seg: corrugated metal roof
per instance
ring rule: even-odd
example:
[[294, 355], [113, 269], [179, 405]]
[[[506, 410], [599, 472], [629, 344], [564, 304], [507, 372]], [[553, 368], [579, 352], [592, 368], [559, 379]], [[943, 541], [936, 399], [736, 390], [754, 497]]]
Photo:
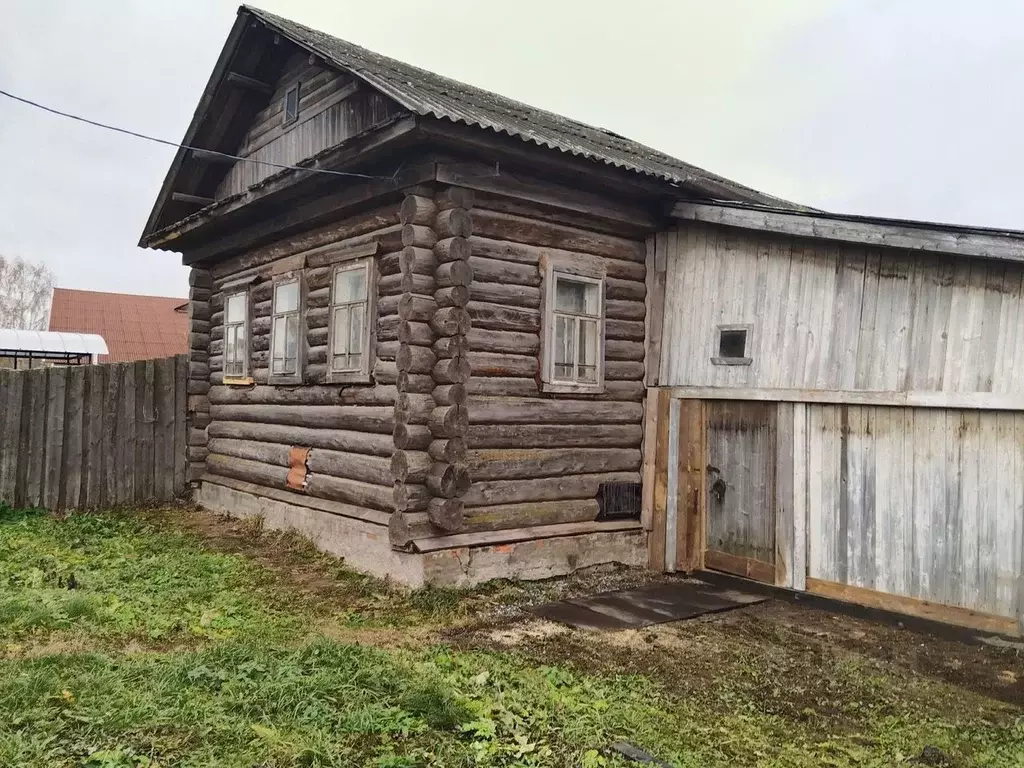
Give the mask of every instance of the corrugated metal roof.
[[242, 11], [247, 11], [285, 36], [337, 66], [350, 71], [415, 114], [445, 119], [502, 133], [569, 154], [594, 160], [677, 184], [695, 185], [707, 189], [710, 196], [728, 195], [741, 200], [770, 204], [784, 202], [633, 141], [607, 130], [591, 126], [442, 76], [382, 55], [298, 23], [250, 6], [242, 6]]
[[188, 329], [187, 298], [161, 297], [55, 288], [53, 292], [49, 325], [51, 331], [80, 332], [99, 334], [106, 340], [109, 350], [105, 347], [100, 362], [118, 362], [165, 357], [185, 353], [187, 349]]
[[0, 329], [0, 351], [15, 351], [24, 353], [81, 355], [92, 354], [102, 355], [108, 353], [108, 348], [103, 338], [96, 334], [47, 331], [20, 329]]

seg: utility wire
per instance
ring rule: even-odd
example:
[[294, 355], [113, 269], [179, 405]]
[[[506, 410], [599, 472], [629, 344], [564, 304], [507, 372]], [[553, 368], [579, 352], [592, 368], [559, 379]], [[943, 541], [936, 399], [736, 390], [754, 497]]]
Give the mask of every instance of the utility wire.
[[0, 89], [0, 95], [53, 114], [112, 131], [172, 147], [195, 151], [208, 155], [213, 155], [234, 160], [283, 169], [366, 179], [380, 179], [393, 181], [397, 173], [392, 177], [362, 174], [276, 163], [248, 158], [208, 149], [182, 144], [92, 120], [70, 113], [58, 110]]

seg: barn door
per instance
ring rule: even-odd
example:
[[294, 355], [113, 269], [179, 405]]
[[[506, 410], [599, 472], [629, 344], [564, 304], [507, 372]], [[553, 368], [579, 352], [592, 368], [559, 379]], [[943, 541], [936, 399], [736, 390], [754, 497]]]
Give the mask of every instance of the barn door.
[[705, 567], [771, 583], [775, 582], [775, 479], [776, 453], [775, 420], [776, 408], [774, 403], [707, 401], [706, 530]]

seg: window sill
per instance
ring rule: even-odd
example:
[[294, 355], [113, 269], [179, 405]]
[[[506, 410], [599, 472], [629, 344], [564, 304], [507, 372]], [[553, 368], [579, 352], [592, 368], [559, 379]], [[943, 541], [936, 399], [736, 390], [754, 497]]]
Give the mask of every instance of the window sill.
[[710, 362], [714, 365], [731, 366], [748, 366], [752, 364], [752, 358], [736, 358], [712, 357]]
[[224, 377], [222, 383], [227, 386], [251, 386], [255, 384], [253, 377]]
[[303, 382], [301, 375], [295, 374], [282, 375], [273, 375], [268, 377], [268, 385], [277, 386], [290, 386], [301, 385]]
[[580, 384], [564, 382], [543, 382], [540, 391], [544, 393], [561, 394], [602, 394], [605, 390], [604, 384]]

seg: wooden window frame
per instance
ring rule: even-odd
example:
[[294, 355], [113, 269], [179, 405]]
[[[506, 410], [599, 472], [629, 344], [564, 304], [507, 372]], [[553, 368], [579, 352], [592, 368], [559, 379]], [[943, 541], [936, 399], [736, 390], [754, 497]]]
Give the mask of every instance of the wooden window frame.
[[[375, 258], [362, 258], [348, 259], [332, 264], [330, 275], [330, 292], [328, 312], [327, 381], [331, 383], [357, 383], [368, 384], [372, 383], [371, 373], [375, 357], [377, 272]], [[347, 302], [340, 304], [335, 301], [335, 286], [337, 273], [364, 268], [366, 276], [366, 296], [364, 300], [363, 347], [362, 361], [358, 370], [335, 371], [334, 367], [335, 329], [335, 315], [338, 307], [355, 305], [359, 302]]]
[[[729, 366], [748, 366], [752, 364], [753, 358], [749, 356], [753, 338], [753, 324], [721, 324], [716, 326], [715, 348], [716, 354], [711, 357], [712, 365]], [[745, 355], [741, 357], [724, 357], [720, 355], [722, 332], [742, 331], [746, 333], [744, 349]]]
[[[223, 324], [224, 329], [222, 357], [223, 361], [223, 381], [224, 385], [247, 386], [253, 384], [254, 380], [251, 376], [252, 311], [252, 303], [248, 287], [240, 288], [226, 289], [224, 293]], [[229, 327], [240, 326], [245, 330], [245, 339], [242, 360], [242, 371], [240, 375], [232, 375], [228, 373], [228, 336]], [[240, 322], [228, 323], [228, 308], [230, 299], [240, 295], [244, 301], [244, 319]]]
[[[282, 125], [290, 125], [298, 121], [300, 112], [301, 88], [301, 82], [297, 82], [287, 88], [284, 97], [282, 107], [282, 115], [283, 113]], [[294, 93], [295, 95], [295, 111], [293, 116], [289, 117], [288, 110], [288, 105], [289, 97]]]
[[[541, 391], [546, 393], [565, 394], [602, 394], [605, 390], [606, 304], [606, 287], [604, 263], [599, 257], [587, 258], [550, 259], [544, 267], [544, 282], [541, 339]], [[598, 313], [597, 321], [598, 331], [595, 381], [591, 383], [561, 380], [554, 376], [555, 322], [555, 289], [558, 278], [597, 285], [598, 294]]]
[[[305, 286], [301, 271], [296, 271], [275, 275], [271, 288], [270, 335], [268, 357], [268, 385], [294, 385], [303, 383], [307, 343], [305, 316]], [[277, 318], [296, 314], [297, 322], [296, 371], [289, 373], [274, 373], [274, 355]], [[298, 298], [296, 310], [280, 313], [276, 312], [277, 287], [293, 283], [298, 285]]]

